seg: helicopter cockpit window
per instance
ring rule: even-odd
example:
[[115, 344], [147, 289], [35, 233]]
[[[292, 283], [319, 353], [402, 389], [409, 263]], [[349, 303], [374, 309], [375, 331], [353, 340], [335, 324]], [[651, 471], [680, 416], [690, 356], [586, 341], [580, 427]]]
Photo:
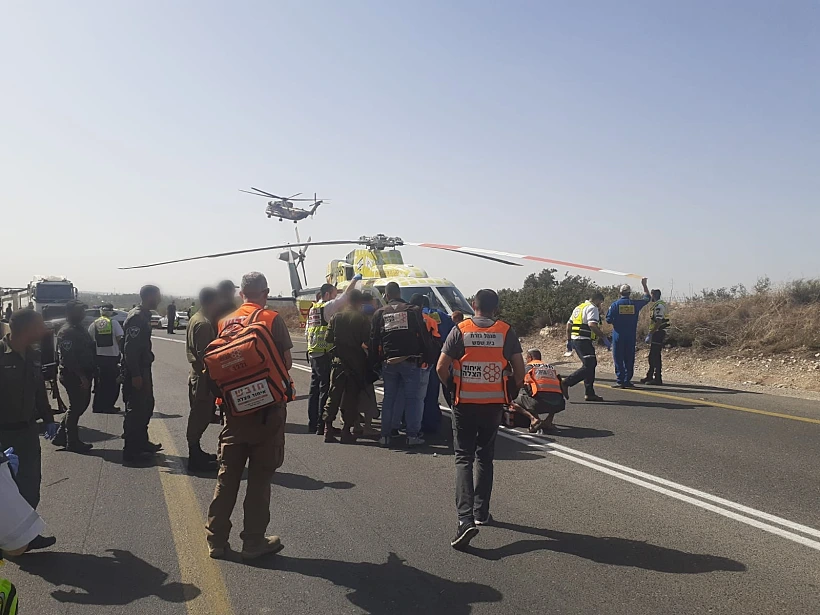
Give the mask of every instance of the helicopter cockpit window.
[[462, 293], [456, 287], [440, 286], [435, 288], [448, 305], [450, 312], [456, 311], [460, 311], [467, 315], [474, 315], [474, 312]]
[[446, 311], [446, 307], [442, 305], [437, 295], [433, 291], [431, 287], [424, 287], [413, 286], [409, 287], [401, 287], [401, 297], [408, 303], [415, 294], [421, 294], [427, 296], [430, 302], [431, 309], [442, 309]]

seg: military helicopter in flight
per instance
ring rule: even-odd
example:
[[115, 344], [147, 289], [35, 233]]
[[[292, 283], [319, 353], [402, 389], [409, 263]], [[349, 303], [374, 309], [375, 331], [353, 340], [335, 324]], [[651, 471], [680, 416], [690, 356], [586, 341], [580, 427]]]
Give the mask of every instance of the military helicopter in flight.
[[[251, 187], [252, 191], [240, 190], [242, 192], [266, 198], [275, 199], [268, 202], [266, 209], [267, 218], [278, 217], [280, 222], [286, 219], [296, 223], [314, 215], [319, 206], [328, 199], [318, 200], [315, 193], [313, 199], [305, 198], [297, 198], [303, 193], [297, 193], [289, 197], [283, 197]], [[312, 202], [313, 206], [309, 209], [303, 209], [295, 206], [294, 202]]]

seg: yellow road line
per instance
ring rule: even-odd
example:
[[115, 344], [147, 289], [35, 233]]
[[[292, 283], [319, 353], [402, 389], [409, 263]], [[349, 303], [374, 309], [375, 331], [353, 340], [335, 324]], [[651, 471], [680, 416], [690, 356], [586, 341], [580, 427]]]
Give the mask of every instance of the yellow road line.
[[[189, 615], [233, 615], [224, 578], [217, 562], [209, 557], [205, 538], [204, 519], [190, 479], [185, 473], [174, 473], [160, 469], [160, 479], [168, 512], [172, 534], [179, 564], [182, 583], [196, 586], [201, 592], [197, 595], [185, 595], [186, 610]], [[156, 441], [163, 442], [164, 450], [170, 456], [179, 457], [179, 453], [164, 420], [153, 420], [151, 424], [151, 430], [156, 436]]]
[[609, 388], [627, 391], [633, 393], [678, 401], [693, 403], [699, 405], [711, 406], [719, 408], [756, 414], [816, 424], [820, 424], [820, 419], [816, 419], [750, 408], [725, 404], [718, 402], [682, 397], [666, 394], [647, 391], [640, 389], [623, 389], [608, 385], [603, 385]]

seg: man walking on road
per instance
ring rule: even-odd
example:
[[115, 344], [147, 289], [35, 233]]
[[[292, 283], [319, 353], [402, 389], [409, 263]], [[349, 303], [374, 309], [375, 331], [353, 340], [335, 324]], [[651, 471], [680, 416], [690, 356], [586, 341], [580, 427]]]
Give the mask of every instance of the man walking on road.
[[311, 376], [308, 407], [308, 432], [325, 435], [325, 424], [322, 420], [322, 413], [327, 403], [330, 384], [330, 375], [332, 358], [331, 353], [333, 345], [327, 341], [329, 323], [332, 317], [346, 306], [358, 280], [362, 279], [361, 274], [356, 274], [341, 296], [337, 296], [338, 292], [333, 284], [324, 284], [320, 289], [320, 296], [309, 311], [306, 326], [307, 347], [311, 365]]
[[145, 285], [140, 290], [141, 305], [131, 310], [123, 326], [125, 334], [123, 349], [124, 360], [123, 373], [123, 395], [126, 402], [124, 425], [124, 435], [125, 443], [122, 460], [128, 463], [138, 463], [147, 461], [161, 448], [160, 444], [151, 443], [148, 434], [148, 427], [155, 405], [152, 374], [152, 365], [154, 358], [151, 339], [151, 311], [157, 309], [161, 299], [159, 287], [152, 285]]
[[613, 325], [612, 344], [612, 350], [615, 369], [617, 386], [621, 388], [634, 388], [632, 381], [634, 373], [634, 366], [636, 347], [638, 313], [651, 301], [646, 278], [642, 278], [642, 283], [644, 294], [643, 298], [638, 300], [630, 299], [631, 287], [625, 284], [620, 287], [621, 297], [611, 305], [606, 315], [606, 321]]
[[576, 307], [566, 325], [567, 339], [567, 348], [575, 351], [582, 363], [581, 367], [562, 381], [561, 386], [564, 396], [568, 399], [568, 392], [571, 387], [583, 380], [585, 385], [585, 401], [603, 401], [603, 398], [595, 393], [594, 387], [597, 359], [594, 341], [600, 338], [606, 346], [610, 348], [610, 343], [608, 338], [601, 329], [601, 322], [600, 309], [604, 300], [603, 294], [599, 291], [595, 291], [588, 300]]
[[60, 428], [52, 443], [73, 452], [84, 453], [92, 449], [92, 444], [80, 441], [77, 422], [87, 409], [91, 400], [91, 385], [95, 370], [96, 344], [82, 323], [87, 306], [73, 299], [66, 304], [66, 322], [57, 334], [57, 345], [60, 367], [60, 381], [65, 388], [69, 399], [69, 407], [61, 422]]
[[188, 471], [217, 471], [216, 455], [205, 453], [201, 447], [201, 439], [214, 416], [215, 397], [212, 392], [203, 361], [203, 357], [208, 345], [216, 338], [214, 323], [219, 307], [219, 296], [214, 288], [204, 288], [199, 292], [200, 309], [191, 317], [186, 332], [186, 354], [191, 367], [188, 385], [190, 409], [186, 434], [189, 452], [188, 461]]
[[[246, 415], [236, 416], [231, 412], [226, 413], [224, 427], [220, 435], [220, 465], [214, 497], [209, 507], [206, 528], [210, 557], [216, 559], [224, 558], [229, 547], [228, 542], [232, 525], [230, 520], [236, 501], [246, 463], [248, 464], [247, 486], [244, 504], [244, 529], [241, 535], [243, 546], [241, 554], [244, 559], [252, 559], [266, 554], [280, 551], [283, 547], [278, 536], [266, 536], [265, 532], [270, 520], [270, 501], [272, 474], [283, 464], [285, 451], [286, 402], [277, 402]], [[277, 312], [266, 308], [269, 289], [265, 276], [258, 272], [251, 272], [242, 277], [241, 294], [245, 304], [218, 322], [219, 333], [232, 323], [240, 323], [259, 310], [258, 319], [270, 329], [278, 357], [287, 371], [292, 367], [291, 349], [293, 345], [286, 325]]]
[[[523, 386], [525, 370], [522, 347], [514, 330], [505, 322], [494, 319], [499, 303], [498, 295], [491, 289], [478, 290], [473, 303], [475, 317], [461, 322], [447, 336], [436, 369], [441, 382], [449, 382], [451, 366], [455, 388], [453, 415], [453, 424], [456, 473], [456, 500], [458, 515], [457, 533], [450, 543], [453, 548], [464, 548], [478, 532], [477, 525], [491, 524], [490, 501], [493, 484], [493, 466], [495, 442], [504, 406], [509, 403], [508, 383], [511, 377], [517, 391]], [[474, 463], [477, 458], [477, 473], [474, 478]]]
[[113, 319], [113, 305], [109, 303], [101, 306], [100, 311], [101, 315], [89, 326], [88, 331], [95, 343], [96, 351], [96, 375], [92, 413], [118, 413], [119, 409], [115, 405], [119, 396], [120, 354], [124, 333], [121, 324]]

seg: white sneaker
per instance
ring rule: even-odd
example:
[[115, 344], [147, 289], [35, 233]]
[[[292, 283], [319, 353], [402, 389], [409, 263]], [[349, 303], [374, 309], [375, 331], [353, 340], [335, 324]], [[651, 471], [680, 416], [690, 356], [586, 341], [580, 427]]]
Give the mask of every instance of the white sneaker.
[[425, 440], [422, 438], [418, 436], [414, 437], [409, 437], [408, 435], [407, 441], [407, 445], [411, 447], [414, 446], [420, 446], [425, 444]]

